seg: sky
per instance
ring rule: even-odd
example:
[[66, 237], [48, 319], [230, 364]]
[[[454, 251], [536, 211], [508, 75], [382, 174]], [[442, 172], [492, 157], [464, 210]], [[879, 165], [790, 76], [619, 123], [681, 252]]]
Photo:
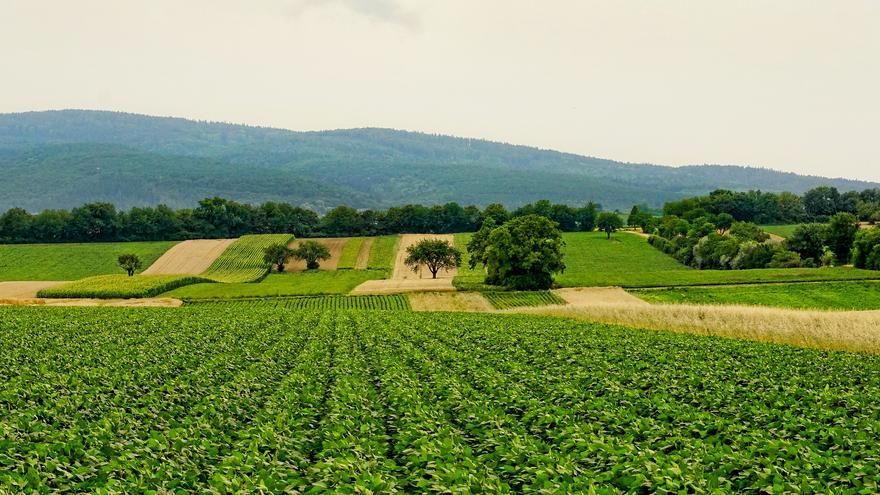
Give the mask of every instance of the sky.
[[713, 163], [757, 166], [809, 174], [880, 181], [880, 3], [876, 0], [555, 0], [185, 0], [0, 0], [0, 112], [72, 108], [100, 109], [307, 130], [365, 127], [383, 127], [495, 140], [630, 162], [672, 165]]

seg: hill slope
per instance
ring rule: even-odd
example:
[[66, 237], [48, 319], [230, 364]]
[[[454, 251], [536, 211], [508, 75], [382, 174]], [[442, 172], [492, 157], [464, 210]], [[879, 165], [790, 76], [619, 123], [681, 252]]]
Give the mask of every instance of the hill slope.
[[124, 207], [164, 202], [174, 207], [191, 206], [201, 197], [217, 195], [248, 202], [282, 200], [322, 210], [340, 204], [362, 207], [384, 207], [410, 202], [430, 204], [452, 201], [482, 205], [497, 201], [513, 206], [543, 198], [577, 205], [592, 199], [610, 208], [625, 208], [636, 202], [658, 206], [666, 201], [722, 188], [802, 192], [821, 184], [831, 184], [842, 190], [862, 189], [879, 185], [843, 179], [826, 179], [752, 168], [725, 166], [697, 166], [676, 168], [625, 163], [494, 142], [382, 129], [360, 129], [314, 132], [303, 132], [98, 111], [69, 110], [0, 115], [0, 170], [6, 179], [0, 183], [0, 210], [19, 205], [32, 210], [76, 206], [86, 201], [107, 200]]

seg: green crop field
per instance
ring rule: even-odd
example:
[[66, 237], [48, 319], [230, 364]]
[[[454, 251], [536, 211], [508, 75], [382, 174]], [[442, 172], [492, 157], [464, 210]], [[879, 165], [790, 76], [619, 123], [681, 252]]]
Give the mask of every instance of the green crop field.
[[393, 295], [336, 296], [311, 296], [289, 297], [246, 299], [222, 299], [216, 300], [196, 299], [187, 301], [186, 305], [197, 305], [202, 306], [248, 308], [254, 307], [284, 309], [352, 310], [411, 310], [407, 295]]
[[567, 303], [554, 293], [549, 291], [497, 291], [495, 292], [485, 292], [482, 294], [490, 303], [496, 309], [507, 309], [519, 307], [558, 305]]
[[3, 383], [0, 452], [0, 492], [18, 493], [878, 493], [880, 447], [876, 435], [880, 413], [880, 357], [622, 328], [545, 317], [448, 313], [308, 311], [211, 306], [173, 309], [125, 308], [0, 308], [0, 379]]
[[[124, 275], [101, 275], [87, 278], [40, 290], [37, 296], [45, 298], [139, 298], [152, 297], [174, 289], [192, 284], [210, 282], [204, 278], [182, 275], [136, 275], [131, 277]], [[209, 283], [205, 285], [214, 285]]]
[[263, 260], [264, 248], [274, 244], [288, 244], [293, 236], [286, 234], [264, 234], [260, 235], [244, 235], [231, 244], [212, 264], [201, 276], [218, 282], [231, 283], [241, 283], [254, 282], [261, 279], [268, 273], [269, 267]]
[[180, 288], [167, 293], [162, 296], [187, 299], [206, 298], [274, 297], [285, 296], [346, 294], [366, 280], [381, 279], [387, 273], [381, 270], [350, 270], [324, 271], [316, 270], [303, 272], [279, 274], [274, 273], [257, 283], [196, 284]]
[[767, 232], [784, 238], [788, 238], [800, 224], [790, 224], [788, 225], [761, 225], [761, 228]]
[[661, 289], [635, 290], [633, 294], [649, 302], [656, 303], [721, 304], [757, 305], [803, 309], [866, 310], [880, 310], [880, 281], [863, 281], [861, 282], [832, 282], [726, 286], [700, 287], [688, 287]]
[[348, 239], [343, 247], [337, 267], [337, 269], [354, 269], [356, 264], [359, 252], [366, 238], [364, 237], [354, 237]]
[[[563, 237], [566, 243], [564, 261], [566, 265], [565, 272], [554, 277], [560, 287], [616, 286], [631, 288], [794, 282], [859, 280], [880, 279], [880, 272], [846, 267], [825, 268], [769, 269], [743, 270], [699, 270], [688, 268], [648, 244], [643, 237], [627, 233], [616, 233], [609, 242], [603, 233], [564, 233]], [[460, 289], [493, 290], [482, 284], [484, 277], [482, 270], [461, 270], [454, 283]]]
[[143, 263], [143, 269], [147, 268], [177, 241], [152, 242], [81, 243], [71, 244], [28, 244], [0, 245], [0, 281], [74, 280], [95, 275], [124, 273], [116, 264], [118, 255], [131, 253], [139, 256]]
[[393, 270], [399, 239], [399, 235], [389, 235], [385, 236], [380, 236], [376, 238], [370, 252], [368, 264], [368, 269], [379, 269], [388, 271], [389, 273]]

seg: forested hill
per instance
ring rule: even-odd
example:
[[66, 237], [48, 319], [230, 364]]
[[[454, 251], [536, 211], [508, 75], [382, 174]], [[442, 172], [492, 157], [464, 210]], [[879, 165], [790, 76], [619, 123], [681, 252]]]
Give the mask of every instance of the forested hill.
[[593, 200], [609, 208], [627, 208], [637, 202], [659, 207], [665, 201], [706, 193], [717, 188], [802, 192], [818, 185], [832, 185], [843, 191], [878, 187], [877, 183], [810, 177], [761, 169], [727, 166], [696, 166], [676, 168], [619, 162], [493, 142], [383, 129], [360, 129], [314, 132], [303, 132], [100, 111], [69, 110], [0, 115], [0, 212], [16, 205], [34, 211], [50, 208], [67, 208], [91, 201], [110, 201], [123, 208], [164, 203], [174, 207], [193, 206], [199, 198], [217, 195], [244, 202], [278, 200], [303, 205], [320, 211], [340, 204], [378, 208], [408, 203], [437, 204], [451, 201], [482, 206], [497, 201], [513, 207], [542, 198], [574, 205]]

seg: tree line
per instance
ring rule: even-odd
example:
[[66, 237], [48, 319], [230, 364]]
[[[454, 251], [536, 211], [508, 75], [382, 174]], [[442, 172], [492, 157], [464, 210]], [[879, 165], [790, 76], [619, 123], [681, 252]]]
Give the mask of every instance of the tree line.
[[230, 238], [247, 234], [290, 233], [299, 238], [312, 237], [370, 236], [403, 233], [445, 233], [478, 231], [489, 218], [493, 224], [502, 224], [511, 219], [532, 214], [546, 217], [557, 223], [562, 231], [593, 231], [602, 208], [591, 202], [580, 208], [541, 200], [510, 211], [500, 204], [491, 204], [482, 209], [472, 205], [462, 206], [454, 202], [433, 206], [413, 204], [381, 210], [359, 210], [341, 205], [321, 216], [312, 210], [280, 202], [268, 202], [252, 205], [218, 197], [202, 199], [195, 208], [173, 209], [163, 204], [153, 207], [136, 207], [126, 211], [119, 210], [111, 203], [89, 203], [69, 210], [52, 209], [33, 214], [21, 208], [12, 208], [0, 216], [0, 243], [40, 243], [180, 240], [202, 238]]

